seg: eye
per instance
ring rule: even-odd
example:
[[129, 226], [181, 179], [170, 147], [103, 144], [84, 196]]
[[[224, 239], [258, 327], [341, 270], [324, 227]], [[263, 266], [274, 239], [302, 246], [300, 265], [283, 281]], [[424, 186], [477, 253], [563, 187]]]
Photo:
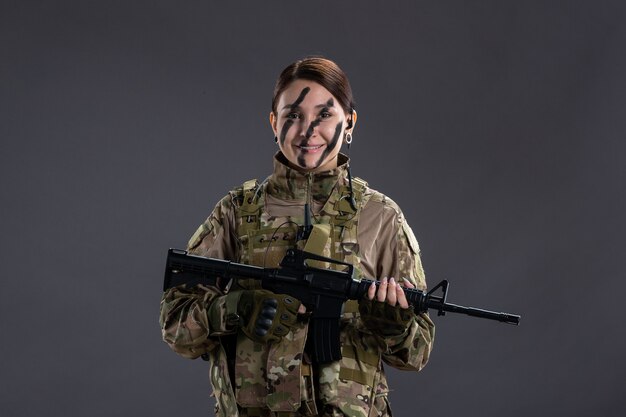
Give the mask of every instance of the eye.
[[289, 112], [285, 117], [288, 119], [296, 119], [300, 118], [300, 115], [298, 113], [294, 112]]
[[321, 118], [328, 118], [332, 117], [332, 114], [330, 112], [324, 111], [326, 112], [322, 112], [320, 115]]

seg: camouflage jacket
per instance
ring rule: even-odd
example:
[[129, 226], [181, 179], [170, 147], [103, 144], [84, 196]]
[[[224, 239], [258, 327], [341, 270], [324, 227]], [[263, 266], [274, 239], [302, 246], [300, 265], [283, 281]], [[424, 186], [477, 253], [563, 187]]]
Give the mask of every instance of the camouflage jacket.
[[[177, 287], [165, 292], [162, 299], [160, 320], [163, 339], [174, 351], [187, 358], [205, 357], [211, 364], [210, 377], [216, 401], [216, 415], [223, 416], [247, 415], [242, 409], [271, 410], [275, 412], [291, 412], [295, 415], [343, 415], [358, 417], [390, 415], [387, 398], [388, 389], [382, 362], [399, 369], [419, 371], [427, 362], [434, 337], [434, 325], [426, 314], [416, 316], [404, 334], [390, 338], [374, 334], [361, 324], [356, 302], [347, 302], [341, 321], [342, 360], [318, 366], [308, 366], [304, 348], [308, 325], [304, 323], [277, 343], [264, 345], [254, 342], [230, 325], [227, 316], [232, 313], [217, 288], [202, 287], [191, 289]], [[273, 174], [260, 184], [250, 181], [228, 193], [218, 204], [189, 241], [188, 250], [194, 254], [275, 268], [287, 249], [294, 246], [297, 224], [303, 224], [304, 202], [310, 201], [314, 223], [326, 228], [329, 238], [314, 250], [320, 254], [353, 264], [360, 275], [368, 278], [403, 277], [421, 289], [427, 289], [417, 242], [400, 209], [391, 199], [367, 186], [363, 180], [354, 179], [353, 188], [357, 203], [356, 212], [348, 204], [347, 158], [341, 154], [338, 168], [322, 173], [304, 174], [288, 167], [283, 156], [279, 152], [275, 158]], [[206, 312], [212, 303], [217, 303], [222, 318], [210, 320]], [[242, 282], [240, 287], [255, 288], [255, 282]]]

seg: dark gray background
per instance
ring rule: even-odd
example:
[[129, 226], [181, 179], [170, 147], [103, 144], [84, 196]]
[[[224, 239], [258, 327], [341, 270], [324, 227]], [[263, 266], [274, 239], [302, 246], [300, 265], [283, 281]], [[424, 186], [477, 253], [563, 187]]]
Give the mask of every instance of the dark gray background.
[[625, 203], [623, 167], [626, 95], [625, 12], [624, 2], [538, 1], [320, 1], [316, 2], [2, 1], [0, 8], [0, 182], [3, 202], [0, 228], [1, 415], [6, 416], [206, 416], [212, 408], [206, 363], [179, 358], [159, 339], [158, 308], [166, 249], [181, 246], [227, 190], [250, 178], [264, 178], [269, 172], [275, 147], [267, 119], [274, 79], [287, 63], [310, 54], [323, 54], [337, 61], [351, 77], [359, 114], [352, 152], [353, 172], [400, 203], [420, 242], [430, 286], [447, 277], [451, 282], [449, 301], [523, 314], [520, 327], [460, 316], [435, 317], [438, 336], [430, 363], [420, 374], [390, 371], [395, 416], [625, 415], [626, 341], [623, 327]]

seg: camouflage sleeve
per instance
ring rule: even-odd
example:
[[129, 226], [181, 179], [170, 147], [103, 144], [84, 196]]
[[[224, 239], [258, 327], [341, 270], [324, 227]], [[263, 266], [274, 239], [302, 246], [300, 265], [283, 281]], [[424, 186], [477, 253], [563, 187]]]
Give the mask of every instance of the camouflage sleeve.
[[[418, 371], [425, 366], [428, 360], [434, 339], [434, 324], [426, 313], [414, 316], [412, 321], [403, 334], [396, 336], [379, 337], [380, 341], [383, 346], [383, 360], [388, 364], [398, 369]], [[426, 283], [420, 255], [420, 250], [416, 239], [399, 208], [393, 222], [393, 227], [389, 228], [391, 236], [385, 248], [391, 252], [391, 257], [385, 256], [388, 260], [381, 270], [381, 277], [393, 277], [410, 281], [417, 289], [426, 290]]]
[[[222, 291], [215, 287], [201, 286], [190, 288], [179, 286], [168, 290], [163, 294], [160, 307], [160, 323], [163, 340], [177, 353], [188, 358], [196, 358], [216, 347], [220, 342], [214, 337], [235, 331], [227, 322], [226, 317], [230, 314]], [[208, 218], [191, 237], [187, 248], [190, 253], [203, 256], [225, 259], [232, 259], [236, 260], [239, 252], [237, 244], [238, 240], [234, 228], [233, 194], [229, 194], [218, 203]]]

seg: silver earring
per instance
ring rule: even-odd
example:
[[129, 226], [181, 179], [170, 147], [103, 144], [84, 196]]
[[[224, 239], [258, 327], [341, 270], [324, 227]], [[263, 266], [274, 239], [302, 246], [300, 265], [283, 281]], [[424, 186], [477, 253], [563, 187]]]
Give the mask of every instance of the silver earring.
[[349, 145], [351, 144], [353, 139], [352, 136], [351, 132], [347, 132], [345, 135], [345, 143]]
[[274, 138], [276, 144], [277, 142], [278, 144], [278, 139], [276, 135]]

